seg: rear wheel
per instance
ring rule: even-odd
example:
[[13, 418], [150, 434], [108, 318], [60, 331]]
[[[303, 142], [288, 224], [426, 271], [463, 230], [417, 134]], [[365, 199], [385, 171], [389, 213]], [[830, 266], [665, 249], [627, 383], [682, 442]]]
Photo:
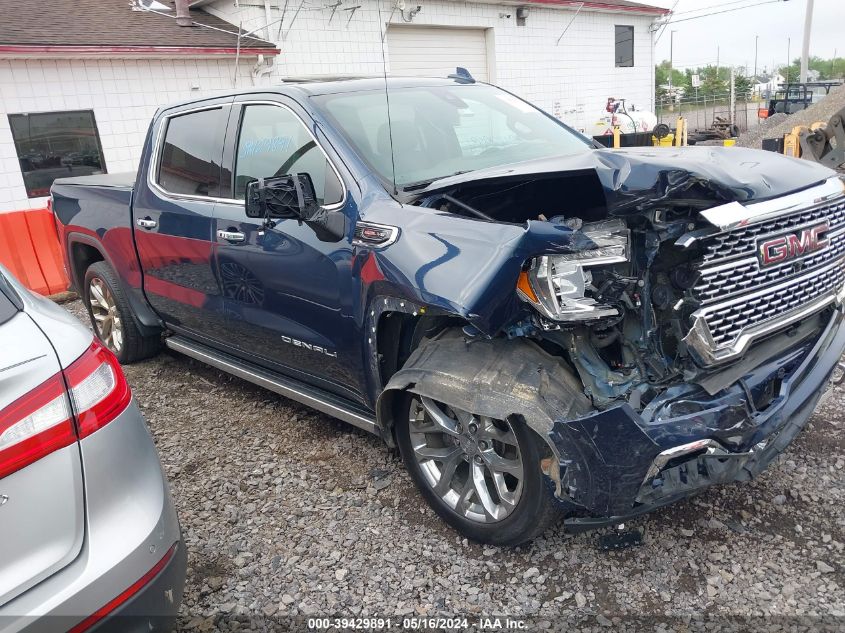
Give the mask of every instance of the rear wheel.
[[541, 472], [538, 439], [518, 420], [501, 420], [473, 414], [415, 394], [406, 394], [400, 401], [396, 429], [397, 441], [405, 465], [424, 498], [443, 519], [465, 536], [479, 542], [500, 545], [517, 545], [535, 538], [560, 516], [551, 485]]
[[113, 270], [107, 263], [101, 261], [93, 263], [86, 271], [84, 282], [84, 300], [96, 335], [117, 357], [121, 363], [130, 363], [151, 356], [160, 349], [160, 336], [143, 336], [136, 324], [129, 306]]

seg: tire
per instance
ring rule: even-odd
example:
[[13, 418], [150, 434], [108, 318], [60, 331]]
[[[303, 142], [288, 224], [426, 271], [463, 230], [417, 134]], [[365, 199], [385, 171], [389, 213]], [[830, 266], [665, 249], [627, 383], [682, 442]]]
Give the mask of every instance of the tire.
[[653, 128], [652, 134], [658, 139], [662, 139], [670, 134], [671, 130], [667, 124], [663, 123], [659, 123]]
[[[514, 546], [531, 541], [562, 517], [560, 505], [555, 498], [552, 484], [541, 472], [540, 440], [522, 422], [493, 420], [458, 411], [429, 399], [405, 392], [397, 400], [395, 428], [397, 443], [405, 466], [424, 499], [443, 520], [465, 537], [480, 543], [503, 546]], [[478, 440], [474, 449], [467, 430], [473, 425], [472, 419], [476, 424], [478, 437], [492, 437], [480, 429], [479, 425], [493, 424], [491, 431], [511, 442], [515, 439], [517, 446], [507, 445], [504, 451], [522, 462], [521, 483], [516, 485], [512, 476], [507, 480], [519, 493], [512, 508], [499, 518], [489, 514], [483, 503], [463, 502], [465, 494], [479, 502], [481, 498], [474, 485], [471, 492], [459, 494], [450, 485], [447, 493], [433, 481], [439, 464], [441, 479], [448, 470], [445, 463], [432, 459], [421, 461], [419, 451], [435, 451], [427, 444], [441, 434], [444, 452], [460, 451], [459, 463], [450, 479], [465, 491], [470, 486], [469, 475], [482, 470], [493, 476], [482, 454], [491, 450], [480, 451], [478, 447], [485, 440]], [[442, 427], [432, 420], [432, 405], [436, 414], [445, 414], [452, 423], [463, 420], [457, 431], [463, 430], [462, 437], [438, 432]], [[483, 485], [498, 489], [491, 480], [485, 480]], [[436, 428], [437, 432], [421, 433], [421, 429]], [[498, 454], [506, 444], [499, 443], [495, 450]], [[461, 484], [461, 471], [466, 471], [466, 481]], [[496, 508], [507, 506], [501, 499]], [[463, 449], [468, 443], [470, 456]], [[510, 465], [515, 459], [502, 460]], [[484, 513], [484, 520], [479, 519], [481, 509]]]
[[121, 364], [128, 364], [155, 355], [161, 347], [160, 336], [143, 336], [137, 326], [136, 322], [114, 271], [105, 261], [94, 262], [85, 272], [83, 289], [84, 300], [96, 337], [115, 354]]

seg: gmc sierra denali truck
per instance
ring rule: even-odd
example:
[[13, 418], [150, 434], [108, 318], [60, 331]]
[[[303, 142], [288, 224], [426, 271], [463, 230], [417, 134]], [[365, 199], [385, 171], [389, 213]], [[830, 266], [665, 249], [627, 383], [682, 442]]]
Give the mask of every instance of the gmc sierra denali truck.
[[845, 190], [837, 174], [811, 162], [741, 148], [603, 149], [513, 94], [459, 74], [446, 79], [363, 79], [292, 83], [162, 108], [152, 120], [137, 173], [56, 180], [52, 202], [68, 268], [100, 338], [125, 363], [168, 347], [372, 432], [399, 449], [410, 475], [434, 510], [461, 533], [477, 541], [510, 545], [532, 539], [559, 516], [573, 529], [609, 524], [656, 508], [715, 484], [753, 479], [793, 440], [815, 409], [845, 347]]

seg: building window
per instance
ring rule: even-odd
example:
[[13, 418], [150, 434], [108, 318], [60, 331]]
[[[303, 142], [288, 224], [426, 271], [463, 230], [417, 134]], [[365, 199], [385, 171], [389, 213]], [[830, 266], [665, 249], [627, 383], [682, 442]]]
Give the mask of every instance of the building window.
[[212, 109], [198, 111], [172, 117], [168, 121], [159, 166], [157, 183], [168, 193], [207, 197], [216, 195], [220, 177], [220, 156], [222, 152], [222, 142], [218, 133], [224, 121], [224, 110], [219, 107]]
[[615, 67], [634, 67], [634, 26], [615, 25]]
[[47, 196], [54, 179], [71, 176], [80, 176], [107, 173], [93, 110], [57, 112], [22, 114], [10, 114], [8, 117], [28, 197], [33, 198]]

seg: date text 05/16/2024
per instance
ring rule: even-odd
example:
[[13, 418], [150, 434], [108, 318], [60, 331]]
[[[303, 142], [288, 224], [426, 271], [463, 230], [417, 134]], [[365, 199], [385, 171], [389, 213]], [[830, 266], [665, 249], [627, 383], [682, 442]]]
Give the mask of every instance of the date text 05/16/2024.
[[464, 630], [472, 627], [478, 630], [524, 630], [528, 627], [524, 620], [507, 617], [497, 617], [477, 617], [471, 618], [457, 617], [453, 618], [431, 617], [381, 618], [376, 617], [340, 618], [309, 618], [307, 622], [308, 630], [365, 630], [369, 631], [394, 629], [399, 630]]

